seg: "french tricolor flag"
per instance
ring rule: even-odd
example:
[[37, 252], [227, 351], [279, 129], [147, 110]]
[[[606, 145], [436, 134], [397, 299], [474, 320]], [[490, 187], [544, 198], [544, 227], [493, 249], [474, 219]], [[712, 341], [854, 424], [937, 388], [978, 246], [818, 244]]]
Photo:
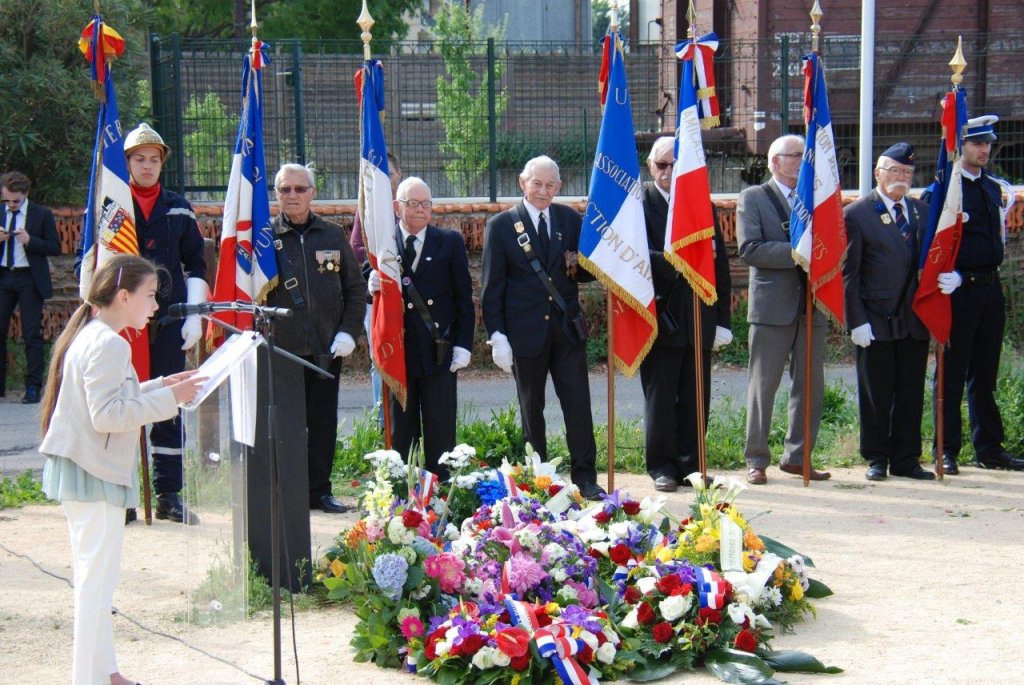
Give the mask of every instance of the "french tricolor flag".
[[804, 57], [806, 138], [804, 155], [797, 182], [796, 198], [790, 222], [793, 259], [808, 272], [808, 280], [817, 306], [839, 324], [844, 323], [844, 305], [842, 269], [847, 247], [846, 229], [842, 209], [840, 179], [827, 93], [824, 67], [818, 54], [811, 53]]

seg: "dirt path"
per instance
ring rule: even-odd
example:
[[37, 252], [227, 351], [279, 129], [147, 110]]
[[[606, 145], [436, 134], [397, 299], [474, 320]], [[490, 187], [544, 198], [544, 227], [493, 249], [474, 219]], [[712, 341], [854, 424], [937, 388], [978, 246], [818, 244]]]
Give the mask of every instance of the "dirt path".
[[[987, 685], [1024, 682], [1024, 663], [1020, 658], [1020, 619], [1024, 609], [1017, 566], [1024, 547], [1024, 475], [968, 469], [941, 485], [895, 479], [879, 484], [867, 484], [862, 469], [838, 471], [832, 481], [804, 489], [800, 481], [771, 469], [769, 486], [744, 491], [738, 503], [757, 531], [784, 542], [814, 558], [816, 575], [837, 593], [818, 603], [818, 616], [775, 642], [777, 648], [801, 648], [847, 671], [839, 676], [788, 676], [789, 683], [974, 683]], [[122, 581], [114, 600], [120, 611], [150, 628], [173, 635], [233, 661], [258, 679], [116, 617], [115, 638], [122, 672], [148, 685], [256, 683], [273, 675], [270, 620], [262, 618], [228, 628], [188, 629], [173, 619], [184, 607], [181, 578], [185, 568], [182, 528], [158, 521], [151, 529], [136, 523], [127, 529]], [[0, 548], [0, 682], [63, 683], [70, 679], [71, 591], [65, 582], [44, 573], [29, 561]], [[346, 611], [335, 608], [303, 611], [295, 617], [302, 682], [314, 685], [361, 682], [414, 684], [412, 677], [352, 662], [348, 641], [355, 617]], [[36, 506], [0, 512], [0, 544], [59, 576], [70, 577], [66, 523], [58, 506]], [[350, 516], [313, 515], [314, 546], [325, 546]], [[615, 483], [639, 496], [655, 494], [645, 477], [620, 475]], [[284, 681], [297, 684], [290, 642], [290, 626], [285, 622]], [[706, 675], [683, 674], [664, 683], [718, 683]], [[670, 508], [681, 513], [690, 503], [689, 493], [671, 496]]]

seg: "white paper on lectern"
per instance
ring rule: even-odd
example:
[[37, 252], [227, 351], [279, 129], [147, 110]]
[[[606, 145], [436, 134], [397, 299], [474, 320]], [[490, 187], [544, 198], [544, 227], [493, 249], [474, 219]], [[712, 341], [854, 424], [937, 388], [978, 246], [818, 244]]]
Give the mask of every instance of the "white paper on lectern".
[[229, 380], [232, 426], [232, 436], [235, 441], [254, 448], [256, 427], [257, 365], [256, 347], [253, 347], [231, 372]]
[[[195, 409], [222, 383], [228, 378], [234, 368], [244, 361], [260, 344], [262, 337], [257, 334], [248, 332], [241, 334], [235, 334], [228, 338], [199, 368], [197, 375], [207, 377], [194, 400], [179, 406], [187, 410]], [[252, 383], [253, 393], [256, 385]]]

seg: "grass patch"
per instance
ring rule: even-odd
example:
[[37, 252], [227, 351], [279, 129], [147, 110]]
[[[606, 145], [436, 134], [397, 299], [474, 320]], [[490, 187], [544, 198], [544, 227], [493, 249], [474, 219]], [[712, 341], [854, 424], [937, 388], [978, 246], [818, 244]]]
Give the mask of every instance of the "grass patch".
[[41, 489], [41, 481], [36, 478], [31, 470], [27, 470], [13, 479], [6, 477], [0, 478], [0, 509], [19, 508], [28, 504], [43, 503], [48, 501]]

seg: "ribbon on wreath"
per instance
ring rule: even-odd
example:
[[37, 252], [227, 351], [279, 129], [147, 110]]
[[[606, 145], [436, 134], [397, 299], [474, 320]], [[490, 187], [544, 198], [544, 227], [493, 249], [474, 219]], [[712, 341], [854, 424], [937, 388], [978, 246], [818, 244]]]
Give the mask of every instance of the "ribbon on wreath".
[[694, 41], [685, 41], [676, 45], [676, 57], [682, 60], [692, 59], [694, 66], [694, 76], [696, 80], [698, 104], [698, 116], [702, 128], [708, 129], [720, 126], [720, 108], [716, 91], [713, 57], [719, 45], [719, 41], [716, 33], [712, 32], [698, 38]]
[[509, 474], [505, 473], [499, 469], [495, 469], [496, 478], [505, 488], [507, 493], [507, 497], [512, 498], [518, 498], [520, 493], [514, 478]]
[[719, 574], [704, 567], [698, 567], [697, 572], [697, 587], [700, 608], [721, 609], [725, 606], [725, 598], [728, 586], [726, 582]]
[[564, 624], [553, 624], [535, 631], [534, 638], [539, 654], [543, 657], [551, 659], [552, 663], [562, 680], [568, 685], [597, 685], [598, 681], [573, 658], [583, 647], [583, 641], [572, 637], [571, 627]]
[[630, 571], [637, 566], [637, 561], [631, 557], [626, 564], [617, 566], [617, 567], [613, 574], [612, 580], [614, 581], [627, 580]]
[[510, 617], [510, 624], [527, 630], [531, 635], [539, 629], [540, 625], [539, 621], [537, 617], [537, 612], [544, 610], [544, 607], [538, 604], [530, 604], [511, 597], [505, 597], [504, 603]]
[[425, 469], [420, 469], [420, 473], [418, 481], [414, 487], [413, 500], [417, 508], [425, 513], [433, 496], [439, 479], [437, 475]]

